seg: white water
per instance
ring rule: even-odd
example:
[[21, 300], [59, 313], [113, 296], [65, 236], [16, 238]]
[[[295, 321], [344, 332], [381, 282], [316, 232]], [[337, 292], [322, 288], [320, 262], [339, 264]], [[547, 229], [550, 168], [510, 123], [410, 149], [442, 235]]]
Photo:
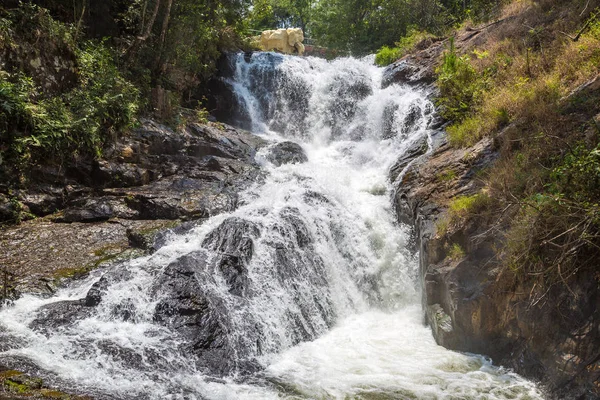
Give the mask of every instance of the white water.
[[[493, 365], [482, 356], [459, 354], [436, 345], [429, 329], [422, 322], [416, 257], [407, 250], [408, 228], [397, 225], [391, 207], [388, 170], [407, 146], [426, 135], [432, 107], [422, 93], [396, 85], [380, 90], [381, 72], [370, 60], [343, 59], [332, 62], [317, 59], [261, 54], [246, 62], [239, 56], [235, 78], [230, 81], [251, 120], [254, 132], [275, 143], [287, 139], [301, 144], [308, 156], [308, 163], [274, 167], [268, 160], [268, 147], [257, 156], [269, 176], [242, 195], [242, 206], [231, 214], [217, 216], [185, 235], [171, 237], [168, 244], [156, 253], [117, 267], [131, 274], [113, 283], [93, 314], [45, 333], [30, 328], [41, 306], [62, 300], [83, 298], [99, 275], [63, 290], [50, 300], [26, 296], [0, 313], [0, 330], [17, 343], [0, 357], [26, 357], [65, 385], [116, 398], [194, 399], [542, 399], [536, 385]], [[193, 355], [178, 349], [185, 339], [154, 322], [152, 316], [162, 292], [151, 290], [168, 264], [201, 249], [207, 235], [229, 217], [238, 217], [256, 224], [262, 233], [254, 239], [254, 255], [248, 266], [249, 294], [243, 297], [232, 295], [218, 271], [199, 271], [195, 278], [222, 307], [231, 328], [227, 334], [240, 360], [257, 360], [264, 369], [249, 375], [235, 372], [225, 377], [208, 376], [193, 360]], [[284, 220], [290, 211], [307, 230], [312, 242], [306, 249], [293, 240], [297, 235]], [[284, 279], [279, 272], [275, 242], [285, 247], [285, 254], [293, 254]], [[142, 361], [132, 363], [105, 350], [108, 344], [128, 351]], [[125, 302], [132, 311], [134, 319], [120, 318], [113, 310]], [[414, 123], [406, 123], [406, 118], [417, 110]]]

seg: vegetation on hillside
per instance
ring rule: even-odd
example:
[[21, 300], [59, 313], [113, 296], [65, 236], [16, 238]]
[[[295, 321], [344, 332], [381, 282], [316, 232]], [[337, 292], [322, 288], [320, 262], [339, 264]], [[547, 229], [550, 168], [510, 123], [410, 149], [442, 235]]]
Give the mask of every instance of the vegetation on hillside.
[[600, 249], [600, 10], [600, 2], [583, 0], [565, 3], [554, 0], [520, 0], [507, 6], [498, 25], [480, 47], [463, 49], [461, 54], [450, 41], [438, 72], [439, 104], [441, 113], [453, 123], [447, 129], [450, 145], [457, 147], [469, 147], [485, 137], [493, 137], [499, 151], [499, 160], [482, 173], [485, 197], [492, 199], [485, 204], [485, 210], [478, 209], [465, 214], [463, 218], [474, 218], [482, 214], [491, 215], [493, 225], [506, 229], [505, 246], [501, 252], [506, 264], [522, 279], [530, 280], [541, 290], [548, 290], [557, 284], [566, 285], [583, 270], [595, 268]]
[[[202, 110], [202, 85], [215, 73], [217, 61], [224, 49], [244, 47], [243, 31], [248, 3], [235, 1], [200, 2], [193, 0], [110, 0], [106, 2], [47, 0], [14, 2], [10, 0], [5, 8], [0, 6], [0, 175], [3, 191], [25, 185], [30, 167], [43, 163], [67, 164], [80, 157], [94, 158], [101, 155], [103, 149], [135, 124], [138, 113], [152, 114], [164, 120], [176, 118], [180, 106]], [[109, 13], [98, 16], [103, 10]]]

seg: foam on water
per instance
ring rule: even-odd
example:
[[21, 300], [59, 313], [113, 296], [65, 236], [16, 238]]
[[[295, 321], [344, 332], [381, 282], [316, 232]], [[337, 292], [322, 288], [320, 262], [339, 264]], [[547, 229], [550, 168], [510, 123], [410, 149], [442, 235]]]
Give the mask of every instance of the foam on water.
[[[185, 398], [232, 399], [542, 399], [542, 394], [534, 384], [495, 366], [482, 356], [455, 353], [436, 345], [429, 329], [422, 322], [417, 258], [407, 250], [409, 229], [396, 223], [390, 200], [392, 190], [387, 177], [389, 168], [412, 143], [427, 136], [433, 108], [424, 94], [398, 84], [381, 90], [381, 69], [373, 66], [372, 59], [340, 59], [333, 62], [265, 53], [233, 59], [236, 73], [229, 81], [254, 132], [274, 143], [289, 139], [303, 146], [309, 162], [277, 167], [268, 162], [269, 146], [256, 155], [268, 176], [241, 194], [241, 206], [234, 212], [217, 216], [184, 235], [173, 235], [158, 252], [117, 266], [124, 274], [110, 285], [102, 301], [90, 315], [44, 333], [30, 327], [46, 304], [83, 298], [99, 275], [64, 289], [48, 300], [25, 296], [0, 312], [0, 335], [17, 343], [0, 357], [26, 357], [63, 384], [114, 398], [181, 399]], [[259, 372], [249, 375], [209, 376], [194, 363], [191, 355], [179, 350], [184, 339], [152, 319], [161, 296], [150, 290], [166, 266], [183, 256], [202, 250], [204, 239], [225, 220], [234, 216], [260, 226], [261, 236], [254, 238], [254, 254], [248, 266], [249, 290], [245, 297], [233, 295], [218, 272], [200, 282], [223, 308], [232, 327], [228, 334], [241, 359], [252, 359], [264, 366]], [[281, 279], [274, 242], [298, 255], [289, 278]], [[309, 247], [299, 246], [285, 222], [290, 215], [305, 227], [311, 239]], [[124, 319], [115, 314], [115, 308], [125, 303], [135, 318]]]

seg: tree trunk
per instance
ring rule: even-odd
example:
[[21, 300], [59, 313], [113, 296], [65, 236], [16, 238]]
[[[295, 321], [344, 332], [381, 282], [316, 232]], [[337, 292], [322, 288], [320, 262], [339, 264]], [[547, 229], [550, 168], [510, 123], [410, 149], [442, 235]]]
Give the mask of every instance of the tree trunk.
[[159, 71], [161, 70], [161, 65], [163, 58], [164, 46], [168, 30], [169, 23], [173, 0], [167, 0], [166, 10], [164, 15], [160, 38], [159, 41], [159, 49], [157, 54], [156, 63], [156, 70]]
[[136, 37], [136, 38], [128, 49], [127, 49], [125, 53], [128, 59], [132, 60], [137, 52], [141, 44], [148, 39], [150, 35], [158, 13], [160, 6], [161, 0], [156, 0], [155, 6], [151, 17], [146, 26], [142, 30], [143, 32], [141, 36]]

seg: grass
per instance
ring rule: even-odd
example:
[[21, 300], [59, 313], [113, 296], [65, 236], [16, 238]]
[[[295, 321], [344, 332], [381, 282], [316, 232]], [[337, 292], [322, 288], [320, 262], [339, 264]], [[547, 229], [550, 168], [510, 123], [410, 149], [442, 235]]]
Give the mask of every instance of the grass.
[[432, 40], [434, 36], [424, 31], [421, 31], [413, 28], [409, 30], [406, 36], [405, 36], [395, 43], [395, 47], [383, 46], [376, 54], [375, 59], [375, 63], [380, 66], [386, 66], [401, 58], [405, 55], [413, 51], [418, 47]]
[[[485, 137], [493, 137], [498, 158], [479, 178], [485, 194], [459, 197], [450, 202], [447, 217], [437, 222], [438, 235], [446, 235], [452, 226], [485, 212], [504, 230], [504, 245], [498, 251], [505, 265], [523, 280], [537, 283], [536, 287], [544, 293], [555, 284], [567, 287], [584, 271], [594, 267], [594, 262], [600, 255], [600, 121], [596, 118], [600, 111], [600, 96], [596, 90], [582, 89], [582, 85], [598, 76], [600, 70], [600, 9], [583, 11], [585, 3], [569, 4], [551, 0], [513, 2], [504, 10], [504, 17], [510, 17], [489, 30], [475, 48], [448, 49], [438, 72], [438, 85], [441, 94], [436, 103], [452, 124], [447, 130], [450, 146], [466, 149]], [[576, 41], [569, 39], [563, 32], [575, 36], [583, 26], [589, 26]]]
[[[470, 147], [485, 136], [493, 134], [512, 122], [521, 121], [556, 123], [554, 116], [559, 101], [579, 85], [588, 80], [600, 71], [600, 23], [595, 13], [591, 13], [589, 28], [577, 42], [568, 40], [556, 29], [552, 33], [553, 40], [546, 39], [553, 29], [543, 26], [527, 31], [509, 24], [504, 30], [514, 29], [510, 33], [524, 36], [525, 40], [505, 38], [488, 41], [483, 49], [474, 49], [462, 56], [451, 44], [438, 71], [438, 85], [441, 94], [437, 100], [443, 116], [454, 122], [448, 129], [449, 141], [455, 147]], [[526, 15], [531, 20], [539, 20], [542, 9], [533, 8]], [[540, 20], [540, 24], [549, 22]]]
[[440, 172], [440, 173], [436, 175], [436, 179], [441, 182], [448, 182], [452, 181], [457, 178], [456, 171], [451, 169], [451, 170]]
[[448, 214], [452, 222], [455, 221], [466, 218], [476, 213], [485, 207], [490, 201], [489, 196], [483, 193], [479, 193], [469, 196], [460, 196], [451, 201], [448, 207]]

